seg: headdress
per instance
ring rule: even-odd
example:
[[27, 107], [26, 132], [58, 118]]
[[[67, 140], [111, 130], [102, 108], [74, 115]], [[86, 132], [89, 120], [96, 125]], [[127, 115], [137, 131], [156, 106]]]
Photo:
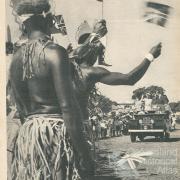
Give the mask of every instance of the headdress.
[[81, 26], [79, 26], [77, 31], [76, 34], [76, 39], [78, 43], [78, 44], [82, 44], [90, 34], [91, 32], [92, 34], [92, 29], [89, 25], [87, 21], [84, 21], [84, 22], [79, 25]]
[[15, 20], [20, 26], [21, 28], [22, 23], [31, 17], [31, 16], [36, 15], [41, 15], [45, 17], [46, 17], [46, 15], [53, 12], [55, 8], [55, 5], [53, 1], [51, 0], [11, 0], [11, 2], [10, 4], [13, 9], [13, 14], [16, 18], [16, 20]]
[[14, 12], [16, 12], [16, 14], [20, 16], [26, 14], [40, 14], [44, 12], [48, 12], [49, 11], [51, 6], [50, 4], [50, 0], [11, 0], [11, 5], [13, 9]]

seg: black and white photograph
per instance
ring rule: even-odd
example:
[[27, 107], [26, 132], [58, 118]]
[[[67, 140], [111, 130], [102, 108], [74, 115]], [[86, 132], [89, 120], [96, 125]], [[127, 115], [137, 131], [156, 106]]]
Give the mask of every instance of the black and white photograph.
[[[5, 96], [2, 92], [1, 97], [4, 101], [4, 115], [1, 119], [1, 123], [5, 123], [5, 133], [0, 139], [0, 146], [5, 148], [4, 156], [6, 160], [0, 163], [5, 166], [5, 179], [10, 180], [180, 180], [180, 174], [180, 46], [180, 0], [5, 0], [5, 24], [1, 23], [4, 28], [4, 55], [2, 67]], [[1, 138], [7, 142], [1, 145]]]

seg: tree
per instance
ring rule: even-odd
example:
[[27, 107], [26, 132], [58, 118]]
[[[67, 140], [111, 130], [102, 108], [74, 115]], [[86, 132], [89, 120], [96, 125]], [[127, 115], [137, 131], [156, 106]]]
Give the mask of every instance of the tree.
[[180, 112], [180, 102], [178, 102], [176, 107], [175, 112]]
[[157, 86], [155, 86], [151, 85], [153, 86], [139, 88], [133, 91], [132, 99], [136, 99], [140, 100], [141, 98], [146, 97], [147, 93], [153, 100], [153, 103], [156, 104], [167, 104], [169, 102], [168, 98], [165, 94], [165, 90], [161, 87]]
[[170, 106], [173, 112], [180, 112], [180, 101], [176, 102], [173, 102], [169, 103]]
[[99, 92], [97, 88], [94, 88], [94, 89], [91, 93], [88, 104], [88, 108], [89, 110], [90, 116], [96, 115], [100, 113], [107, 113], [111, 111], [112, 109], [112, 105], [114, 102], [112, 101], [107, 97], [103, 95]]
[[145, 87], [141, 87], [143, 88], [139, 88], [133, 91], [132, 99], [136, 99], [140, 100], [144, 94], [145, 90]]

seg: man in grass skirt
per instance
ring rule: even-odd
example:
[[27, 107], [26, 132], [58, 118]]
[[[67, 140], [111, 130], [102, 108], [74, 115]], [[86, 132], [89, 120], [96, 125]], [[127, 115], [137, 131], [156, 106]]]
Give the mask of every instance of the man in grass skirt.
[[12, 179], [15, 180], [60, 180], [75, 180], [80, 179], [85, 180], [92, 176], [94, 171], [94, 163], [92, 159], [90, 149], [83, 132], [82, 115], [78, 102], [74, 94], [69, 68], [68, 56], [66, 50], [52, 41], [50, 37], [50, 28], [52, 25], [51, 1], [47, 0], [12, 0], [11, 4], [17, 20], [22, 23], [22, 30], [26, 32], [27, 40], [20, 42], [13, 55], [13, 59], [10, 68], [10, 79], [17, 108], [20, 118], [23, 123], [19, 130], [17, 139], [15, 145], [12, 167]]

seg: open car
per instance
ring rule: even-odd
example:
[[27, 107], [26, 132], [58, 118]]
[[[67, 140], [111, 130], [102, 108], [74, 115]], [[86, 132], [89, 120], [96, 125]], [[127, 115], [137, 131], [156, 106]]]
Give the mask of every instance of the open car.
[[150, 113], [146, 114], [140, 114], [134, 115], [134, 119], [129, 121], [129, 130], [131, 141], [131, 142], [135, 142], [137, 136], [142, 142], [144, 139], [144, 137], [149, 136], [154, 136], [157, 138], [163, 139], [167, 140], [170, 136], [169, 129], [169, 114], [167, 113]]

